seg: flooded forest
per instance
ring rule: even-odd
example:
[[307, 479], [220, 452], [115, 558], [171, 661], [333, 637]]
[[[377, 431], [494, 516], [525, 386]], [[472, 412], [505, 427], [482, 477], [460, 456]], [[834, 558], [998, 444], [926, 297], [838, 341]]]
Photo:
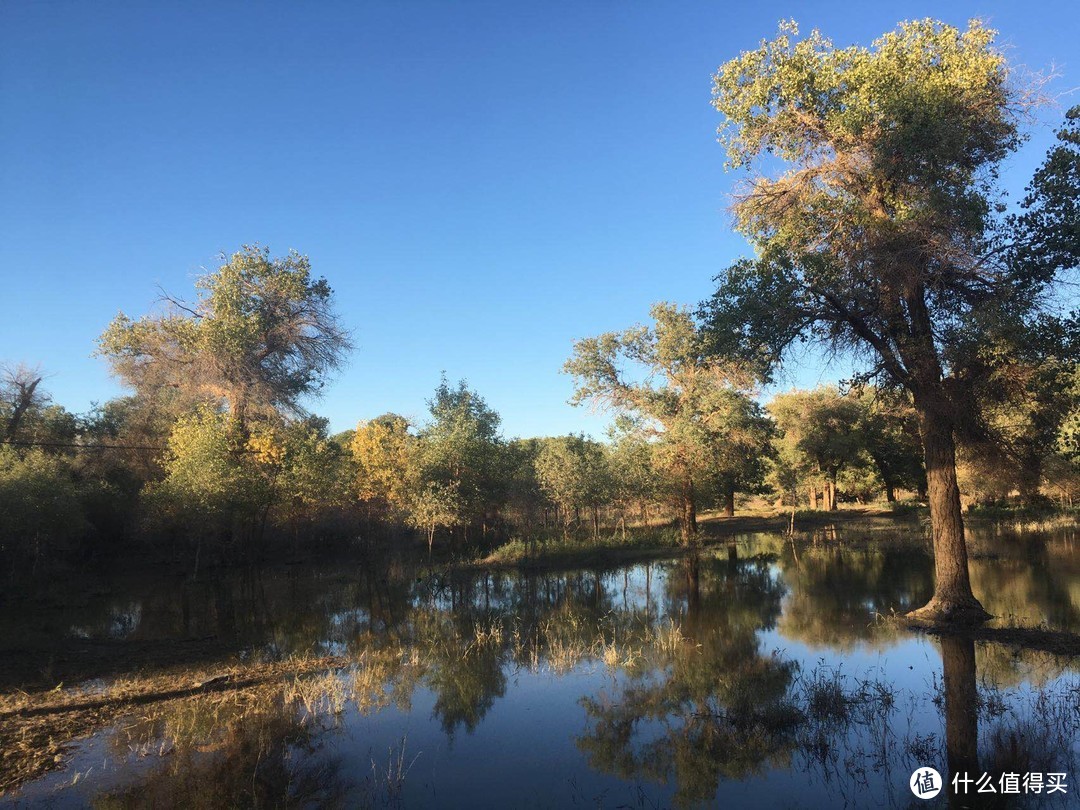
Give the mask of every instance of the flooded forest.
[[[725, 52], [711, 82], [717, 159], [740, 178], [729, 211], [746, 252], [716, 276], [704, 301], [642, 303], [637, 324], [561, 338], [563, 379], [573, 387], [568, 405], [602, 414], [602, 432], [510, 437], [492, 396], [442, 373], [418, 413], [353, 413], [346, 424], [317, 413], [352, 358], [366, 351], [333, 285], [306, 254], [243, 243], [197, 277], [191, 290], [164, 289], [134, 273], [127, 282], [146, 301], [143, 314], [104, 309], [93, 354], [124, 392], [80, 412], [57, 401], [51, 369], [17, 356], [0, 365], [0, 805], [16, 807], [747, 807], [1074, 806], [1080, 791], [1080, 335], [1075, 286], [1080, 254], [1080, 107], [1054, 112], [1053, 137], [1011, 197], [998, 170], [1021, 149], [1045, 102], [1042, 78], [1023, 75], [985, 23], [903, 22], [868, 45], [841, 46], [790, 21], [752, 50]], [[824, 359], [815, 385], [790, 384], [811, 346]], [[853, 366], [841, 380], [824, 368], [838, 356]]]

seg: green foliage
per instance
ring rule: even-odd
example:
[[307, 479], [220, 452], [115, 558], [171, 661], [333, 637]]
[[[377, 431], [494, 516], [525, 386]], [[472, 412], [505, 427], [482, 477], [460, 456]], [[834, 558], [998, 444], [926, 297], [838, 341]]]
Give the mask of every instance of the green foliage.
[[420, 432], [419, 479], [418, 491], [424, 504], [438, 504], [421, 510], [426, 514], [433, 509], [445, 517], [445, 510], [453, 508], [455, 516], [447, 525], [464, 529], [476, 524], [492, 521], [505, 498], [504, 486], [503, 441], [499, 433], [500, 417], [478, 394], [469, 389], [463, 380], [454, 389], [443, 379], [429, 404], [431, 420]]
[[1068, 390], [1068, 395], [1072, 405], [1063, 419], [1058, 433], [1057, 444], [1060, 453], [1073, 464], [1080, 468], [1080, 366], [1074, 366], [1071, 384]]
[[769, 411], [780, 430], [779, 455], [787, 469], [797, 470], [800, 481], [815, 482], [819, 485], [835, 480], [840, 471], [856, 462], [863, 448], [858, 429], [861, 413], [858, 402], [851, 398], [841, 396], [836, 387], [822, 386], [811, 391], [794, 391], [776, 396], [769, 404]]
[[273, 260], [265, 247], [245, 246], [215, 271], [197, 281], [198, 299], [192, 304], [167, 297], [165, 313], [134, 320], [121, 313], [99, 338], [99, 350], [122, 380], [147, 396], [165, 396], [191, 402], [226, 403], [232, 413], [243, 421], [250, 414], [301, 413], [301, 397], [319, 392], [326, 374], [338, 367], [350, 341], [332, 311], [332, 291], [325, 279], [312, 278], [309, 259], [295, 252]]
[[410, 492], [407, 503], [406, 522], [409, 526], [426, 532], [429, 549], [433, 546], [435, 532], [440, 528], [449, 529], [460, 524], [463, 512], [462, 504], [456, 486], [435, 481], [429, 481], [419, 489]]
[[683, 504], [687, 534], [695, 532], [691, 512], [698, 493], [716, 493], [718, 478], [730, 485], [750, 485], [755, 470], [754, 461], [767, 451], [770, 428], [762, 412], [743, 390], [751, 380], [743, 366], [706, 358], [707, 345], [692, 315], [683, 308], [661, 302], [651, 309], [655, 327], [641, 326], [578, 341], [563, 370], [575, 377], [574, 405], [591, 400], [629, 419], [625, 424], [650, 441], [654, 469], [659, 472], [671, 498]]
[[645, 518], [648, 505], [659, 500], [658, 476], [654, 468], [652, 445], [639, 429], [637, 424], [624, 416], [616, 419], [611, 432], [610, 460], [614, 482], [614, 499], [626, 506], [636, 506]]
[[530, 538], [540, 525], [546, 522], [550, 504], [542, 489], [536, 466], [537, 457], [545, 439], [513, 439], [503, 447], [503, 462], [505, 473], [505, 492], [506, 496], [505, 515], [518, 532]]
[[[599, 508], [612, 500], [614, 484], [608, 455], [602, 445], [583, 436], [572, 435], [543, 441], [535, 461], [536, 475], [543, 492], [562, 512], [564, 526], [568, 526], [572, 518], [583, 510], [593, 510], [593, 516]], [[598, 525], [594, 519], [593, 528], [594, 536], [598, 531]]]
[[864, 451], [873, 464], [891, 502], [895, 489], [901, 488], [920, 493], [926, 489], [926, 477], [922, 459], [923, 455], [917, 415], [906, 393], [894, 389], [866, 386], [853, 393], [857, 397], [860, 410], [857, 428]]
[[274, 481], [276, 509], [285, 513], [294, 520], [313, 520], [320, 514], [340, 509], [351, 501], [351, 482], [357, 476], [348, 451], [329, 438], [326, 420], [310, 419], [286, 425], [278, 431], [277, 438], [282, 450], [280, 472]]
[[[1022, 333], [1059, 268], [1075, 267], [1078, 246], [1070, 181], [1076, 174], [1075, 130], [1069, 129], [1036, 177], [1020, 216], [997, 217], [996, 168], [1019, 143], [1018, 114], [1031, 102], [994, 43], [995, 33], [974, 21], [965, 32], [927, 19], [903, 24], [868, 47], [837, 48], [817, 31], [799, 40], [795, 24], [785, 24], [777, 38], [725, 64], [714, 79], [714, 105], [726, 117], [720, 133], [731, 165], [751, 169], [753, 178], [734, 207], [739, 228], [756, 246], [760, 258], [737, 263], [722, 276], [716, 293], [704, 307], [714, 353], [748, 358], [767, 368], [775, 366], [794, 343], [811, 338], [868, 360], [867, 377], [882, 374], [922, 396], [942, 397], [942, 371], [951, 378], [945, 387], [957, 410], [972, 399], [963, 394], [977, 379], [976, 350], [990, 334]], [[759, 158], [780, 158], [785, 169], [779, 176], [767, 174]]]
[[227, 541], [261, 539], [267, 524], [281, 529], [291, 526], [296, 533], [303, 523], [310, 527], [322, 517], [343, 511], [352, 500], [350, 482], [356, 478], [348, 452], [329, 438], [325, 420], [313, 419], [275, 425], [264, 424], [246, 431], [232, 415], [204, 407], [176, 422], [163, 463], [165, 478], [145, 488], [145, 511], [153, 524], [175, 527], [193, 536], [206, 535]]
[[787, 498], [807, 486], [823, 491], [832, 486], [861, 502], [871, 500], [884, 488], [891, 501], [897, 488], [920, 490], [924, 485], [921, 461], [922, 452], [913, 410], [906, 397], [897, 392], [866, 387], [842, 395], [836, 387], [823, 386], [811, 391], [795, 391], [775, 396], [767, 408], [777, 424], [776, 453], [772, 474], [773, 486]]
[[70, 464], [65, 458], [36, 449], [21, 453], [10, 447], [0, 445], [0, 550], [13, 557], [48, 555], [50, 551], [68, 549], [88, 528], [80, 499], [80, 489], [73, 476]]
[[249, 448], [236, 419], [229, 415], [204, 406], [192, 414], [178, 420], [168, 440], [168, 448], [163, 461], [165, 476], [162, 481], [147, 487], [145, 501], [147, 515], [154, 522], [169, 522], [195, 534], [214, 534], [231, 540], [234, 533], [250, 529], [260, 511], [269, 505], [275, 468], [280, 464], [280, 450], [264, 435], [252, 438], [253, 447]]

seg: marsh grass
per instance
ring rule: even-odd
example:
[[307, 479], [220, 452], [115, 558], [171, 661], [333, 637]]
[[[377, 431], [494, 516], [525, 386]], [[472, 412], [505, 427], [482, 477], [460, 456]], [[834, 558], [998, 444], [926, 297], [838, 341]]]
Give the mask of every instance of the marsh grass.
[[396, 808], [404, 806], [404, 789], [409, 771], [420, 757], [422, 752], [408, 758], [406, 754], [407, 734], [388, 748], [386, 763], [382, 765], [371, 757], [371, 774], [365, 781], [364, 789], [357, 800], [357, 806], [365, 810], [377, 807], [391, 807]]
[[402, 650], [365, 652], [351, 659], [331, 656], [299, 656], [275, 662], [237, 662], [212, 670], [190, 668], [119, 678], [110, 683], [32, 693], [21, 691], [0, 697], [0, 744], [4, 753], [0, 774], [0, 796], [63, 765], [69, 748], [78, 740], [115, 725], [114, 752], [127, 756], [160, 756], [187, 749], [210, 752], [224, 745], [230, 731], [274, 707], [301, 726], [338, 719], [350, 705], [364, 713], [388, 704], [387, 683], [419, 663], [415, 656]]
[[678, 531], [668, 527], [645, 527], [631, 529], [624, 534], [619, 532], [597, 538], [554, 536], [529, 540], [521, 538], [512, 538], [475, 563], [487, 567], [525, 564], [536, 565], [559, 565], [600, 559], [610, 562], [622, 561], [644, 553], [669, 553], [680, 548], [682, 544]]

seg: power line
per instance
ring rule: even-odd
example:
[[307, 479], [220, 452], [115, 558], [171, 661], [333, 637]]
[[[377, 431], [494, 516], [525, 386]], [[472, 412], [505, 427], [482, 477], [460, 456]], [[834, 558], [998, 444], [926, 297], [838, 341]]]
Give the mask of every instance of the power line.
[[[169, 448], [162, 446], [134, 445], [84, 444], [77, 443], [45, 442], [24, 441], [4, 439], [0, 443], [18, 447], [37, 447], [84, 450], [131, 450], [164, 451]], [[261, 454], [261, 450], [249, 448], [242, 448], [233, 452]]]
[[168, 448], [159, 446], [125, 445], [87, 444], [54, 442], [39, 442], [12, 440], [0, 440], [0, 444], [22, 447], [36, 447], [59, 448], [87, 450], [103, 450], [107, 449], [130, 450], [151, 450], [160, 451]]

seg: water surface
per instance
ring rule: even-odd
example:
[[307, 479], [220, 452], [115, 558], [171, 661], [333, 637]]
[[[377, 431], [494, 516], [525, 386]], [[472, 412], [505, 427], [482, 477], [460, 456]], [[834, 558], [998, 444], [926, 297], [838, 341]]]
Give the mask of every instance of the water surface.
[[[490, 807], [689, 807], [717, 804], [740, 807], [911, 806], [909, 779], [916, 767], [993, 772], [1068, 772], [1069, 793], [1030, 798], [1034, 806], [1072, 801], [1072, 766], [1079, 752], [1080, 681], [1070, 660], [1002, 645], [911, 634], [886, 618], [926, 602], [932, 591], [932, 562], [922, 542], [850, 541], [833, 531], [813, 541], [792, 542], [777, 535], [748, 535], [690, 557], [606, 569], [540, 572], [448, 570], [399, 560], [388, 566], [300, 566], [234, 574], [197, 582], [121, 576], [30, 616], [7, 609], [0, 618], [9, 662], [1, 672], [7, 689], [34, 676], [103, 685], [129, 670], [163, 659], [169, 664], [276, 660], [304, 654], [343, 656], [350, 664], [335, 671], [333, 695], [287, 700], [273, 690], [235, 710], [198, 699], [132, 717], [77, 742], [65, 765], [4, 800], [58, 806], [195, 806], [215, 803], [304, 805]], [[1080, 631], [1080, 572], [1072, 529], [1040, 534], [976, 533], [972, 540], [972, 587], [999, 624]]]

